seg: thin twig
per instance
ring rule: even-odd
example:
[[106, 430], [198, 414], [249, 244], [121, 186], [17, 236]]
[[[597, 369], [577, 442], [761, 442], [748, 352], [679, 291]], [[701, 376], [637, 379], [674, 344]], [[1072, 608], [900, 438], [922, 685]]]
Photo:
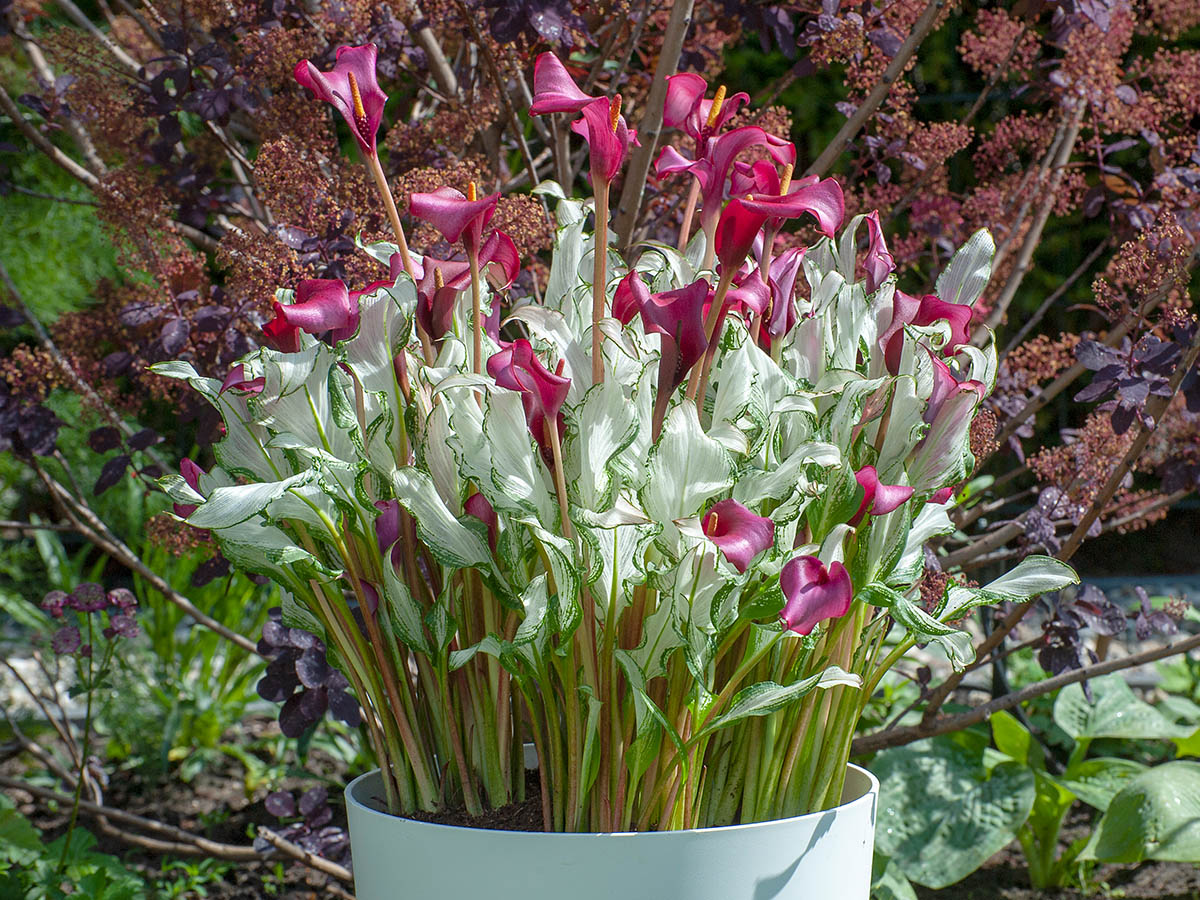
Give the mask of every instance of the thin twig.
[[1069, 276], [1045, 299], [1032, 316], [1025, 321], [1021, 328], [1004, 349], [1001, 355], [1001, 359], [1007, 356], [1014, 348], [1020, 344], [1045, 315], [1053, 305], [1090, 267], [1096, 260], [1111, 244], [1111, 235], [1098, 244]]
[[14, 124], [30, 142], [55, 163], [93, 190], [98, 190], [101, 184], [98, 177], [65, 154], [28, 122], [4, 87], [0, 84], [0, 110], [10, 118]]
[[289, 841], [265, 826], [258, 826], [258, 835], [286, 855], [314, 869], [343, 881], [349, 882], [353, 880], [352, 873], [347, 868], [318, 856]]
[[[153, 834], [167, 837], [175, 843], [173, 852], [189, 852], [196, 855], [205, 854], [232, 861], [259, 861], [263, 857], [253, 847], [219, 843], [156, 820], [137, 815], [112, 807], [80, 800], [80, 811], [94, 818], [99, 817]], [[40, 800], [54, 802], [64, 806], [70, 806], [73, 800], [70, 796], [8, 776], [0, 776], [0, 787], [22, 791]]]
[[986, 327], [994, 330], [1003, 321], [1008, 308], [1020, 287], [1030, 267], [1034, 253], [1039, 245], [1044, 228], [1057, 201], [1057, 193], [1067, 170], [1066, 165], [1074, 148], [1081, 127], [1085, 105], [1080, 103], [1071, 122], [1068, 126], [1051, 164], [1050, 179], [1042, 192], [1042, 201], [1034, 220], [1026, 234], [1013, 269], [1002, 292], [996, 301], [986, 321]]
[[938, 16], [949, 0], [930, 0], [926, 8], [914, 25], [911, 32], [885, 70], [879, 81], [818, 157], [805, 171], [805, 175], [824, 176], [844, 150], [848, 148], [861, 129], [887, 98], [892, 86], [905, 69], [923, 41], [931, 33]]

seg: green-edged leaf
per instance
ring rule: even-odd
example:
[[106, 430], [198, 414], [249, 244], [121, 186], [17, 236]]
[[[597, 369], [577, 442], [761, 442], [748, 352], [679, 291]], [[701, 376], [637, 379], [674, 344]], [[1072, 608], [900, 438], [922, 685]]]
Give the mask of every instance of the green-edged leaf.
[[974, 660], [975, 655], [971, 635], [937, 620], [902, 594], [881, 584], [872, 583], [859, 590], [859, 598], [868, 603], [888, 609], [895, 620], [909, 631], [918, 643], [934, 642], [942, 646], [955, 669], [960, 670]]
[[996, 250], [993, 238], [986, 229], [980, 229], [973, 234], [956, 252], [936, 282], [937, 297], [945, 301], [971, 306], [982, 294], [990, 278], [993, 258]]
[[393, 486], [396, 497], [414, 516], [421, 539], [443, 564], [457, 568], [477, 567], [490, 570], [491, 560], [489, 549], [485, 541], [458, 521], [441, 500], [428, 474], [411, 467], [406, 467], [393, 472]]
[[213, 490], [206, 501], [197, 507], [188, 520], [188, 524], [196, 528], [219, 529], [231, 527], [247, 520], [261, 512], [273, 501], [281, 497], [291, 488], [308, 483], [316, 477], [316, 473], [309, 471], [278, 481], [220, 487]]
[[782, 685], [769, 681], [751, 685], [737, 692], [732, 699], [727, 710], [705, 725], [693, 740], [717, 730], [743, 718], [767, 715], [800, 698], [817, 688], [828, 688], [837, 686], [860, 687], [862, 682], [858, 676], [848, 673], [836, 666], [830, 666], [824, 671], [788, 685]]

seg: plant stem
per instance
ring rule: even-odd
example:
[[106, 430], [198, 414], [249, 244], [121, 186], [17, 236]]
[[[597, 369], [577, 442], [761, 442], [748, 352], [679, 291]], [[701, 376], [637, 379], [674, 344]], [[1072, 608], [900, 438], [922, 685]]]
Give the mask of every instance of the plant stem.
[[[79, 762], [79, 771], [73, 795], [71, 816], [64, 838], [63, 848], [56, 871], [60, 877], [65, 868], [70, 846], [77, 823], [83, 785], [87, 775], [88, 758], [90, 750], [90, 729], [92, 717], [94, 688], [93, 677], [94, 673], [93, 657], [89, 652], [87, 668], [86, 691], [87, 695], [81, 752]], [[87, 613], [88, 647], [92, 648], [94, 638], [92, 616]]]
[[597, 177], [594, 182], [595, 218], [596, 222], [594, 236], [592, 331], [591, 337], [592, 351], [592, 380], [596, 385], [604, 381], [604, 369], [602, 351], [603, 336], [599, 327], [600, 322], [604, 316], [606, 304], [606, 276], [609, 200], [610, 184], [605, 180]]
[[367, 160], [367, 166], [373, 176], [395, 236], [403, 267], [405, 272], [415, 279], [414, 269], [404, 231], [393, 196], [377, 155], [372, 154]]

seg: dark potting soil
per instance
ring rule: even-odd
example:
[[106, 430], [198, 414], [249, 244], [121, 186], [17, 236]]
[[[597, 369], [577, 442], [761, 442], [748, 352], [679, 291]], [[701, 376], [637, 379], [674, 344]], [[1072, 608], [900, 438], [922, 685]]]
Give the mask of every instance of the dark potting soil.
[[498, 808], [485, 810], [480, 816], [472, 816], [462, 807], [445, 809], [434, 812], [417, 812], [406, 817], [416, 821], [445, 825], [493, 830], [525, 832], [544, 832], [540, 779], [536, 770], [530, 770], [526, 772], [525, 788], [526, 800]]

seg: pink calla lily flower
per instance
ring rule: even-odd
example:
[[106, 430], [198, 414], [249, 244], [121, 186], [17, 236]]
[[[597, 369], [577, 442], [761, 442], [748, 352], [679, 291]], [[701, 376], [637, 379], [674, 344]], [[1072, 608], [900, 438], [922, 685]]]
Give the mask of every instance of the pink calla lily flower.
[[487, 372], [501, 387], [520, 392], [528, 426], [548, 466], [552, 466], [553, 455], [549, 427], [557, 428], [559, 440], [565, 433], [565, 423], [561, 416], [561, 409], [568, 395], [570, 379], [547, 369], [535, 354], [528, 340], [520, 337], [510, 346], [495, 353], [487, 360]]
[[682, 130], [697, 141], [699, 147], [707, 137], [720, 131], [731, 118], [736, 115], [740, 107], [750, 101], [749, 94], [742, 92], [723, 97], [723, 101], [711, 126], [708, 124], [715, 98], [706, 98], [708, 84], [701, 76], [691, 73], [682, 73], [667, 77], [667, 93], [664, 103], [663, 122], [665, 126]]
[[736, 198], [729, 202], [721, 213], [716, 226], [715, 238], [716, 256], [720, 263], [722, 273], [735, 271], [740, 268], [753, 246], [755, 239], [766, 220], [766, 215], [746, 206], [744, 201]]
[[880, 224], [878, 211], [872, 211], [865, 219], [868, 230], [868, 248], [864, 263], [866, 275], [866, 289], [868, 294], [873, 293], [896, 267], [893, 257], [886, 245]]
[[805, 247], [793, 247], [770, 259], [768, 270], [768, 285], [770, 289], [770, 300], [760, 337], [760, 344], [769, 352], [771, 341], [782, 337], [790, 331], [797, 321], [797, 313], [794, 301], [796, 280], [801, 272]]
[[[206, 474], [198, 465], [189, 458], [183, 458], [180, 463], [180, 473], [189, 487], [198, 492], [200, 476]], [[192, 514], [198, 506], [194, 504], [177, 504], [173, 505], [174, 513], [181, 518], [186, 518]]]
[[774, 523], [770, 518], [759, 516], [737, 501], [728, 498], [712, 505], [702, 519], [701, 527], [708, 539], [719, 548], [730, 563], [740, 573], [745, 573], [751, 562], [757, 555], [772, 546], [774, 542]]
[[333, 105], [347, 122], [356, 141], [364, 153], [370, 156], [377, 155], [376, 139], [387, 97], [379, 86], [376, 73], [377, 47], [373, 44], [354, 47], [344, 46], [337, 49], [335, 66], [330, 72], [322, 73], [307, 59], [301, 60], [296, 66], [293, 73], [296, 81], [312, 92], [315, 97]]
[[496, 550], [498, 535], [498, 517], [489, 501], [481, 493], [475, 493], [464, 502], [464, 509], [466, 513], [480, 520], [487, 526], [488, 534], [488, 542], [493, 554]]
[[610, 183], [620, 170], [626, 159], [631, 145], [640, 145], [635, 130], [627, 127], [624, 117], [619, 114], [621, 100], [618, 96], [611, 99], [601, 98], [586, 105], [581, 111], [581, 118], [572, 123], [571, 129], [585, 139], [589, 147], [592, 179]]
[[376, 501], [373, 506], [381, 512], [373, 522], [376, 537], [378, 550], [381, 555], [387, 553], [390, 547], [390, 559], [393, 566], [399, 571], [402, 564], [403, 556], [402, 549], [399, 543], [400, 537], [400, 505], [397, 499]]
[[982, 383], [974, 380], [959, 381], [944, 361], [935, 357], [930, 352], [934, 374], [934, 383], [923, 418], [926, 423], [933, 424], [949, 399], [962, 392], [974, 392], [978, 400], [982, 400], [986, 394], [986, 388]]
[[842, 224], [845, 212], [844, 197], [840, 184], [832, 177], [817, 182], [811, 178], [804, 178], [792, 184], [786, 194], [779, 196], [777, 187], [774, 194], [754, 194], [741, 200], [746, 208], [766, 215], [773, 221], [796, 217], [808, 213], [816, 218], [819, 232], [832, 239]]
[[895, 485], [885, 485], [879, 481], [876, 469], [868, 464], [854, 473], [857, 481], [864, 491], [864, 495], [857, 511], [849, 521], [850, 525], [857, 526], [869, 512], [872, 515], [883, 515], [891, 512], [903, 505], [913, 495], [913, 488], [909, 486]]
[[935, 294], [928, 294], [918, 299], [897, 289], [893, 301], [893, 320], [879, 338], [878, 345], [884, 352], [885, 364], [892, 375], [897, 375], [903, 348], [903, 326], [909, 324], [920, 327], [931, 325], [942, 320], [949, 322], [951, 329], [951, 338], [942, 351], [947, 355], [953, 354], [961, 346], [969, 342], [969, 328], [973, 313], [971, 307], [941, 300]]
[[275, 300], [274, 306], [275, 318], [262, 328], [269, 345], [283, 352], [297, 352], [300, 348], [299, 331], [315, 335], [330, 331], [330, 342], [334, 345], [353, 336], [358, 327], [359, 319], [358, 298], [387, 285], [387, 281], [376, 282], [361, 290], [348, 292], [344, 283], [336, 279], [311, 279], [301, 282], [296, 291], [295, 302], [286, 306]]
[[499, 197], [499, 193], [472, 200], [456, 189], [444, 186], [427, 193], [415, 193], [411, 194], [409, 211], [412, 215], [433, 225], [449, 243], [456, 243], [461, 239], [469, 255], [480, 251], [483, 230], [494, 215]]
[[649, 295], [640, 312], [645, 332], [661, 334], [660, 359], [651, 433], [657, 438], [672, 394], [687, 378], [692, 367], [703, 358], [708, 345], [702, 312], [710, 291], [710, 286], [706, 279], [701, 279], [683, 288]]
[[847, 613], [853, 601], [853, 589], [848, 572], [840, 562], [833, 562], [828, 568], [815, 556], [799, 556], [789, 561], [781, 571], [780, 582], [785, 598], [785, 604], [780, 616], [785, 628], [802, 635], [808, 635], [822, 621], [833, 618], [839, 618]]
[[650, 293], [637, 270], [631, 270], [618, 284], [615, 292], [611, 310], [612, 316], [620, 321], [622, 325], [626, 325], [634, 318], [649, 299]]
[[533, 102], [529, 110], [532, 116], [558, 112], [581, 113], [581, 118], [572, 123], [570, 128], [586, 140], [589, 147], [592, 179], [610, 183], [619, 171], [628, 154], [630, 146], [639, 144], [635, 129], [629, 129], [620, 111], [621, 102], [619, 95], [611, 98], [590, 96], [581, 91], [561, 61], [551, 52], [540, 54], [535, 64]]
[[531, 115], [540, 115], [552, 113], [576, 113], [598, 98], [583, 93], [558, 57], [552, 52], [541, 53], [535, 63], [533, 85], [533, 101], [529, 111]]
[[662, 335], [662, 357], [660, 362], [659, 391], [669, 394], [682, 384], [692, 366], [702, 358], [707, 346], [703, 325], [702, 310], [710, 292], [710, 286], [706, 279], [701, 279], [683, 288], [651, 294], [639, 310], [645, 331]]
[[219, 393], [222, 394], [229, 390], [233, 390], [243, 393], [257, 394], [263, 391], [265, 384], [265, 377], [261, 376], [251, 379], [245, 378], [245, 366], [240, 363], [232, 367], [222, 383]]
[[671, 146], [665, 146], [655, 163], [655, 171], [659, 177], [680, 172], [690, 172], [700, 184], [701, 196], [701, 220], [707, 233], [720, 215], [728, 184], [737, 156], [751, 147], [762, 146], [778, 164], [795, 164], [795, 148], [793, 144], [769, 134], [757, 126], [746, 126], [705, 140], [701, 158], [690, 161]]

